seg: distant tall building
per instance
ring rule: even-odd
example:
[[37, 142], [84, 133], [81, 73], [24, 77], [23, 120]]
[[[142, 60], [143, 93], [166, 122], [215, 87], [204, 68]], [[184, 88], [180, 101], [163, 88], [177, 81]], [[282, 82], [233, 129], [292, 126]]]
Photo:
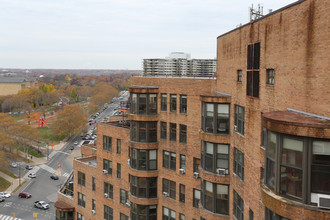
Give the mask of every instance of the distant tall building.
[[178, 75], [209, 76], [213, 76], [216, 71], [216, 59], [191, 59], [189, 54], [181, 52], [172, 52], [168, 57], [161, 59], [157, 58], [153, 59], [143, 59], [143, 75]]

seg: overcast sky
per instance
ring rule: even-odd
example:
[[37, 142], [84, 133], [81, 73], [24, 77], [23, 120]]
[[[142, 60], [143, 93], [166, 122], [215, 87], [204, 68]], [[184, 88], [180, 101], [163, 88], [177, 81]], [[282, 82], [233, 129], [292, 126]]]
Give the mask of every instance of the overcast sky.
[[235, 28], [240, 23], [248, 23], [248, 9], [252, 4], [256, 7], [258, 3], [262, 3], [264, 8], [264, 15], [270, 9], [276, 10], [296, 0], [195, 0], [54, 0], [0, 0], [0, 68], [78, 68], [101, 69], [142, 69], [142, 58], [164, 58], [174, 51], [190, 53], [192, 58], [216, 58], [216, 37]]

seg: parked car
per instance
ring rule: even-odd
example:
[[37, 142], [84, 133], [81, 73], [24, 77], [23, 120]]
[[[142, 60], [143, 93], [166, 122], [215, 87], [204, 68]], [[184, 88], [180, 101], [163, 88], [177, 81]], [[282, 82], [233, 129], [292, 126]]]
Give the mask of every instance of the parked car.
[[11, 165], [13, 168], [17, 168], [18, 166], [18, 164], [14, 162], [12, 162]]
[[69, 147], [69, 150], [74, 150], [74, 146], [73, 145]]
[[45, 209], [43, 210], [48, 209], [49, 209], [50, 205], [44, 201], [37, 201], [34, 203], [34, 207], [41, 209]]
[[0, 196], [6, 198], [8, 198], [12, 195], [10, 193], [2, 192], [0, 192]]
[[53, 180], [58, 180], [60, 178], [56, 175], [53, 175], [49, 177]]
[[0, 196], [0, 202], [4, 202], [5, 201], [5, 197]]
[[32, 173], [32, 172], [28, 174], [28, 177], [32, 178], [36, 178], [36, 173]]
[[75, 140], [74, 145], [78, 145], [78, 141], [76, 141]]
[[30, 193], [26, 192], [21, 192], [21, 194], [20, 192], [18, 196], [21, 198], [31, 198], [32, 195]]
[[33, 168], [33, 166], [31, 165], [27, 165], [24, 167], [28, 170], [32, 170]]

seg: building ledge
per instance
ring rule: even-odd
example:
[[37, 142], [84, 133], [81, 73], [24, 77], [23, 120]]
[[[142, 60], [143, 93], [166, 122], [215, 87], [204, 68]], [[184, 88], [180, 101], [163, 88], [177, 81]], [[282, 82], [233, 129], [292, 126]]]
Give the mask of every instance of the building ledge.
[[298, 216], [300, 216], [302, 220], [304, 215], [309, 216], [314, 216], [316, 220], [317, 219], [326, 219], [330, 218], [330, 210], [322, 209], [321, 209], [316, 206], [301, 203], [301, 202], [289, 199], [277, 194], [262, 183], [261, 185], [262, 195], [262, 201], [265, 206], [266, 207], [276, 213], [286, 218], [293, 219], [294, 219]]
[[317, 117], [301, 113], [290, 111], [275, 111], [271, 112], [267, 112], [262, 115], [262, 125], [269, 130], [281, 133], [302, 136], [320, 138], [330, 138], [330, 120], [324, 119]]
[[97, 166], [97, 164], [96, 155], [91, 155], [93, 156], [83, 157], [79, 157], [74, 159], [79, 162], [80, 162], [85, 164], [96, 168]]
[[75, 209], [75, 207], [63, 201], [59, 200], [57, 201], [56, 201], [54, 205], [55, 209], [59, 211], [66, 212], [74, 211]]

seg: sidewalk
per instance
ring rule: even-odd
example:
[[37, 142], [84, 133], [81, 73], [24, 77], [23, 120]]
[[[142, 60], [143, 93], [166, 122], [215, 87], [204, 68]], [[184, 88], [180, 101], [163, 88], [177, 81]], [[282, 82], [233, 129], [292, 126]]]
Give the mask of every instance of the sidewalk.
[[[11, 193], [19, 186], [19, 178], [15, 179], [5, 174], [0, 171], [0, 177], [1, 177], [12, 183], [11, 186], [4, 192]], [[32, 157], [32, 161], [31, 158], [29, 164], [34, 166], [47, 163], [48, 162], [47, 157], [47, 156], [39, 158], [36, 157]], [[53, 151], [57, 151], [61, 150], [66, 143], [67, 142], [60, 142], [60, 143], [56, 145], [53, 147]], [[21, 183], [25, 181], [24, 180], [22, 176], [21, 179]], [[23, 158], [25, 156], [23, 152], [22, 154]]]
[[[8, 187], [6, 191], [5, 189], [5, 192], [10, 193], [12, 193], [19, 185], [19, 179], [17, 179], [19, 178], [15, 179], [9, 176], [4, 173], [0, 172], [0, 177], [1, 177], [12, 183], [9, 188]], [[21, 177], [21, 182], [25, 181], [22, 178]]]

